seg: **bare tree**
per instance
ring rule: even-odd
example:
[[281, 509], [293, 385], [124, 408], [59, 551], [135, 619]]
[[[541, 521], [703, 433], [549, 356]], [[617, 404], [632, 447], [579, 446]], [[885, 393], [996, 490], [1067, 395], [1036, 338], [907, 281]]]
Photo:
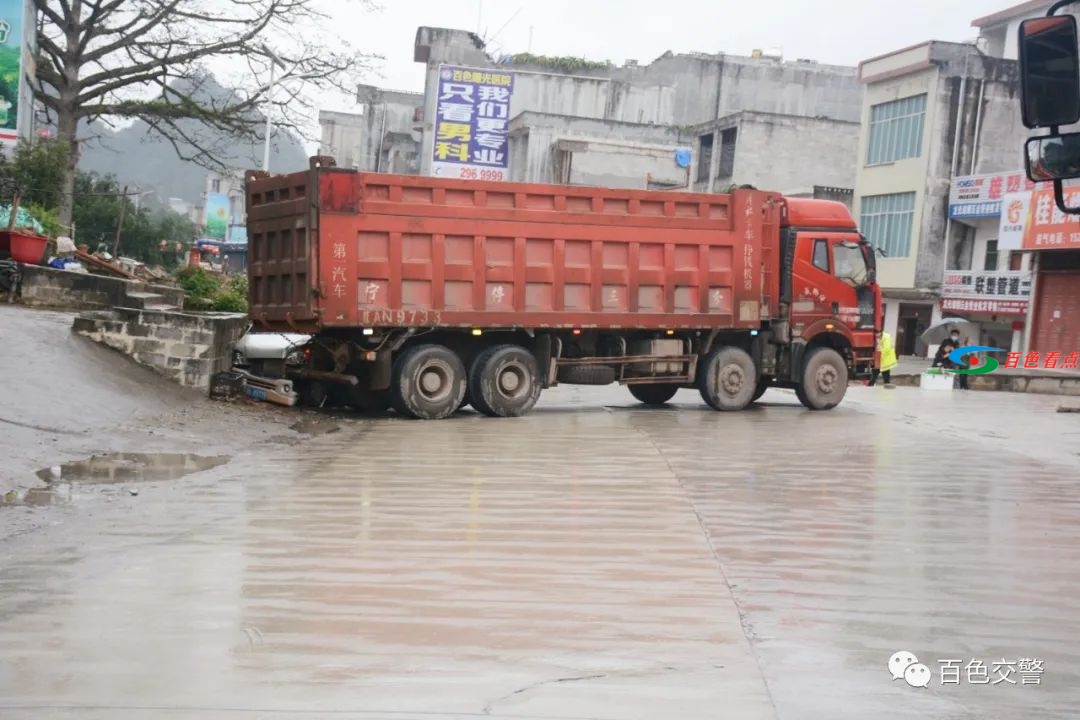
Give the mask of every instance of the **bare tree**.
[[[143, 120], [157, 135], [171, 142], [180, 157], [211, 167], [220, 166], [220, 157], [201, 129], [248, 140], [259, 137], [264, 119], [260, 111], [269, 100], [270, 64], [276, 56], [287, 68], [278, 72], [273, 101], [278, 127], [297, 129], [313, 116], [311, 105], [304, 99], [319, 91], [340, 90], [351, 94], [375, 56], [362, 54], [327, 33], [330, 18], [320, 6], [320, 0], [33, 0], [39, 15], [37, 79], [42, 83], [39, 99], [54, 118], [59, 138], [69, 149], [60, 208], [60, 222], [70, 227], [81, 130], [87, 121], [123, 118]], [[247, 67], [252, 83], [224, 100], [199, 92], [209, 77], [206, 62], [234, 59], [233, 67]], [[338, 0], [339, 5], [370, 7], [369, 0]]]

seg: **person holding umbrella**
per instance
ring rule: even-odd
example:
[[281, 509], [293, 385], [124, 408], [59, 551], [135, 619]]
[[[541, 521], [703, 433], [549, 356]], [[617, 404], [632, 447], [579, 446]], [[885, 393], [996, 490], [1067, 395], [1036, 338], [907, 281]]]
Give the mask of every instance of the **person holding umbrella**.
[[[961, 338], [961, 326], [965, 331], [969, 331], [975, 327], [969, 320], [954, 317], [942, 319], [931, 325], [920, 337], [930, 346], [936, 342], [940, 342], [935, 357], [934, 365], [947, 369], [958, 369], [962, 366], [952, 361], [947, 355], [953, 350], [969, 344], [968, 337]], [[964, 374], [959, 374], [957, 382], [960, 389], [968, 390], [968, 377]]]

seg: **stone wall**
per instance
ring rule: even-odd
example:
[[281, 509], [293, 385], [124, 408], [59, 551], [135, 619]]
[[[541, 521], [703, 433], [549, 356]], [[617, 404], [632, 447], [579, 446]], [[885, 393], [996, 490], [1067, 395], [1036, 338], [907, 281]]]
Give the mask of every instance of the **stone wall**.
[[183, 306], [184, 291], [176, 287], [151, 285], [141, 282], [68, 271], [32, 265], [21, 265], [22, 276], [19, 299], [21, 303], [33, 307], [80, 310], [100, 310], [122, 307], [147, 308], [155, 305], [166, 306], [177, 309]]
[[212, 374], [232, 368], [232, 347], [244, 334], [248, 321], [246, 315], [221, 313], [205, 314], [187, 314], [178, 312], [116, 308], [112, 310], [84, 313], [75, 319], [73, 331], [118, 351], [184, 386], [208, 389]]

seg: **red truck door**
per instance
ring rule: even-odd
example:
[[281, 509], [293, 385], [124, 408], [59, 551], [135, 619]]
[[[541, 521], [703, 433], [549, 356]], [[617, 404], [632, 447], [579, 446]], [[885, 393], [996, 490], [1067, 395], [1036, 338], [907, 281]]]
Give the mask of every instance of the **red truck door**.
[[[807, 329], [821, 322], [839, 322], [852, 331], [866, 323], [873, 327], [873, 296], [869, 284], [870, 280], [858, 236], [851, 232], [799, 232], [797, 239], [793, 272], [792, 321], [796, 328]], [[861, 302], [860, 288], [866, 288], [869, 302]]]

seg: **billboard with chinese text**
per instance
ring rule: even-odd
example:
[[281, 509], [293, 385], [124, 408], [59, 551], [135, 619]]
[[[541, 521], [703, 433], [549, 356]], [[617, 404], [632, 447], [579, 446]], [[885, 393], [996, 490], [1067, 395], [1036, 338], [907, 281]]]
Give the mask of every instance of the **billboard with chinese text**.
[[431, 175], [438, 177], [502, 181], [509, 180], [509, 146], [508, 129], [514, 80], [513, 73], [442, 65], [439, 69], [432, 153]]
[[1002, 201], [1006, 194], [1033, 190], [1035, 185], [1022, 171], [1007, 173], [999, 173], [986, 175], [955, 177], [951, 183], [949, 205], [949, 217], [954, 218], [973, 218], [996, 217], [1002, 213]]
[[[1032, 193], [1028, 211], [1027, 221], [1023, 235], [1023, 250], [1047, 250], [1080, 249], [1080, 215], [1067, 215], [1060, 210], [1055, 203], [1053, 186], [1044, 184]], [[1064, 192], [1067, 207], [1075, 207], [1080, 201], [1080, 188], [1066, 187]]]
[[998, 245], [998, 250], [1020, 250], [1023, 244], [1024, 229], [1028, 218], [1031, 196], [1031, 192], [1007, 193], [1003, 200], [1002, 210], [999, 222]]

